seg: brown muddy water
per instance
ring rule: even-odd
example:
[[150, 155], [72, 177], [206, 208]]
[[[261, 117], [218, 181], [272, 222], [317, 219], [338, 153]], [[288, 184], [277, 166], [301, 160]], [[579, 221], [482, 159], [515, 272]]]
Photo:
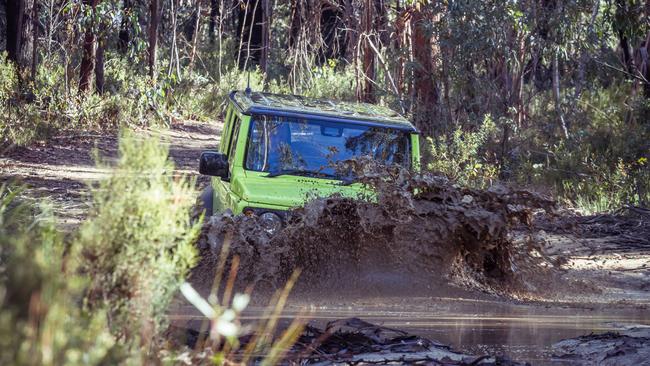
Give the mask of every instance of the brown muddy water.
[[[374, 324], [401, 330], [450, 345], [457, 350], [471, 354], [488, 354], [506, 356], [514, 360], [528, 362], [532, 365], [570, 365], [570, 362], [553, 360], [551, 345], [563, 339], [621, 329], [627, 325], [650, 325], [650, 312], [645, 308], [616, 308], [608, 306], [594, 308], [554, 305], [550, 306], [508, 303], [497, 299], [481, 299], [465, 297], [409, 296], [352, 296], [344, 294], [344, 299], [333, 291], [328, 296], [322, 294], [293, 294], [283, 313], [283, 321], [286, 325], [296, 316], [305, 316], [310, 324], [323, 328], [328, 321], [352, 317], [357, 317]], [[263, 316], [266, 307], [252, 306], [244, 313], [243, 322], [255, 322]], [[197, 328], [200, 316], [187, 314], [174, 317], [177, 321], [190, 320]], [[193, 314], [193, 309], [184, 309]]]
[[505, 355], [514, 360], [527, 361], [534, 365], [560, 365], [564, 363], [552, 361], [551, 345], [563, 339], [598, 332], [602, 333], [614, 329], [620, 324], [650, 324], [650, 317], [647, 311], [637, 310], [597, 310], [550, 308], [522, 305], [515, 305], [479, 300], [444, 298], [369, 298], [347, 303], [320, 304], [313, 307], [312, 319], [317, 323], [336, 318], [356, 316], [372, 323], [403, 330], [450, 345], [459, 350], [471, 354], [482, 354]]
[[[537, 365], [569, 365], [552, 359], [552, 345], [563, 339], [620, 329], [629, 325], [650, 325], [650, 297], [646, 288], [640, 288], [643, 297], [630, 302], [627, 295], [613, 297], [606, 287], [610, 280], [594, 282], [590, 273], [576, 276], [561, 267], [567, 262], [562, 255], [548, 256], [543, 242], [537, 240], [531, 223], [534, 211], [553, 212], [553, 201], [530, 192], [497, 187], [484, 191], [461, 188], [437, 177], [392, 174], [376, 174], [370, 184], [379, 192], [375, 203], [339, 197], [314, 200], [291, 213], [292, 219], [282, 231], [272, 236], [265, 234], [255, 217], [224, 215], [212, 217], [205, 225], [200, 243], [204, 261], [193, 271], [190, 281], [201, 292], [206, 293], [220, 255], [226, 251], [240, 259], [237, 279], [241, 289], [251, 283], [255, 284], [253, 304], [244, 314], [244, 321], [258, 321], [265, 313], [265, 301], [274, 290], [282, 287], [296, 267], [303, 272], [290, 297], [282, 318], [288, 323], [297, 316], [304, 316], [314, 325], [321, 328], [330, 321], [354, 316], [375, 324], [405, 331], [446, 344], [466, 353], [500, 355]], [[173, 320], [197, 329], [201, 319], [190, 306], [181, 305], [171, 311]]]

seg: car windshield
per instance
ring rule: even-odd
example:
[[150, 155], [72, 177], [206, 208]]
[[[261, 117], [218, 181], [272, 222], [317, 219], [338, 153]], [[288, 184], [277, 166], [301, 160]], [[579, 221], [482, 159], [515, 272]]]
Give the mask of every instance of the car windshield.
[[246, 157], [246, 169], [263, 172], [271, 172], [270, 176], [283, 174], [306, 175], [346, 178], [350, 177], [351, 173], [346, 173], [344, 177], [337, 173], [337, 163], [361, 157], [369, 157], [378, 162], [385, 165], [398, 164], [406, 167], [410, 166], [410, 141], [408, 132], [392, 128], [368, 126], [360, 124], [259, 115], [252, 119], [249, 135]]

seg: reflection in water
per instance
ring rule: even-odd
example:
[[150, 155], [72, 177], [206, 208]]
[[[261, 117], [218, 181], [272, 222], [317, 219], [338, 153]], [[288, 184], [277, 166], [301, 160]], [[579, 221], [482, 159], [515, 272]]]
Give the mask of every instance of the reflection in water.
[[[506, 355], [512, 359], [529, 362], [534, 365], [561, 365], [565, 364], [551, 361], [551, 345], [563, 339], [588, 334], [615, 330], [624, 325], [635, 324], [650, 325], [650, 315], [646, 309], [592, 309], [568, 307], [511, 304], [489, 300], [441, 297], [399, 297], [361, 298], [338, 302], [319, 297], [318, 299], [300, 298], [292, 299], [285, 313], [287, 319], [297, 315], [304, 309], [309, 310], [312, 324], [323, 327], [330, 320], [352, 317], [358, 317], [372, 323], [402, 330], [451, 345], [458, 350], [469, 353]], [[253, 320], [260, 317], [264, 311], [262, 307], [249, 309], [246, 318]]]

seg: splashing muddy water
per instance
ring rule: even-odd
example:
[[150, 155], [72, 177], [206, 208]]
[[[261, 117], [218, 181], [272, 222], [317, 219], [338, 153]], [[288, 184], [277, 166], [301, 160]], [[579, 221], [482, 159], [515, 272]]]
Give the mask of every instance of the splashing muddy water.
[[[232, 253], [241, 259], [239, 280], [246, 283], [267, 282], [280, 286], [296, 268], [303, 269], [298, 289], [320, 287], [365, 291], [370, 287], [384, 287], [388, 290], [416, 286], [443, 286], [448, 283], [500, 294], [507, 294], [541, 288], [542, 282], [534, 279], [551, 274], [553, 266], [539, 256], [535, 244], [515, 245], [511, 229], [529, 224], [534, 210], [553, 210], [554, 201], [531, 192], [498, 186], [485, 191], [459, 187], [441, 177], [428, 174], [414, 174], [396, 167], [364, 172], [358, 182], [372, 188], [376, 195], [366, 200], [337, 196], [313, 199], [304, 206], [291, 211], [285, 227], [274, 235], [269, 235], [259, 223], [257, 217], [237, 216], [228, 213], [213, 217], [206, 223], [200, 246], [214, 254], [219, 253], [226, 240]], [[202, 269], [209, 272], [209, 264]]]

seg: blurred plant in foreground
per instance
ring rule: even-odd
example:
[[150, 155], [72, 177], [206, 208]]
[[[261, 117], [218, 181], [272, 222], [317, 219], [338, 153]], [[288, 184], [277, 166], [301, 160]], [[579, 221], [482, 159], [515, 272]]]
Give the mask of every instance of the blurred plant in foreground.
[[[217, 365], [229, 364], [233, 365], [246, 365], [254, 362], [263, 365], [274, 365], [279, 363], [301, 335], [304, 328], [305, 320], [303, 316], [297, 316], [285, 330], [277, 337], [279, 321], [291, 290], [299, 277], [300, 271], [296, 270], [283, 288], [275, 293], [255, 329], [241, 323], [240, 317], [250, 301], [250, 287], [243, 293], [232, 294], [239, 265], [239, 257], [232, 258], [228, 277], [224, 286], [220, 302], [218, 294], [228, 258], [229, 241], [226, 237], [220, 254], [210, 295], [205, 300], [188, 282], [181, 285], [181, 294], [207, 319], [203, 323], [193, 352], [187, 352], [176, 356], [176, 360], [190, 360], [190, 363], [201, 363], [208, 360]], [[239, 343], [242, 337], [248, 340], [243, 344]]]

